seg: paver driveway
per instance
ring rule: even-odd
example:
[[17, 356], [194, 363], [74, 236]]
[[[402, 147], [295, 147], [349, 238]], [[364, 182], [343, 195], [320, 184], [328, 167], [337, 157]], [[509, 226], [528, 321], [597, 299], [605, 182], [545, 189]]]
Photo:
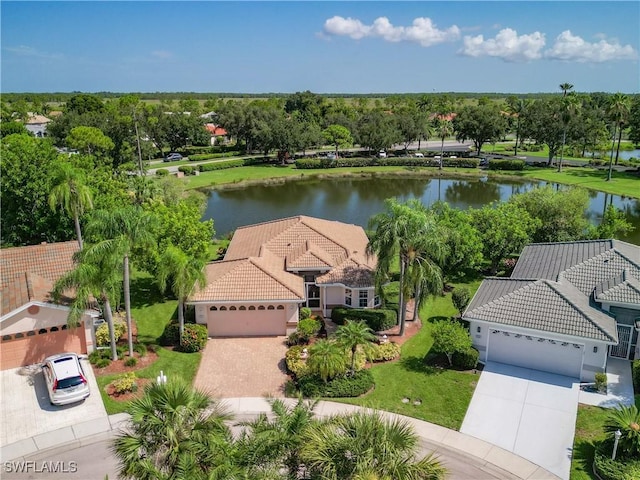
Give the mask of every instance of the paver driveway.
[[207, 391], [217, 397], [258, 397], [267, 395], [280, 397], [284, 396], [284, 385], [288, 379], [284, 359], [287, 347], [285, 343], [286, 337], [253, 337], [251, 338], [210, 338], [205, 348], [195, 382], [197, 388]]
[[564, 479], [569, 478], [579, 394], [579, 386], [578, 379], [498, 363], [488, 362], [482, 373], [463, 422], [461, 432], [489, 442], [523, 457], [546, 469]]

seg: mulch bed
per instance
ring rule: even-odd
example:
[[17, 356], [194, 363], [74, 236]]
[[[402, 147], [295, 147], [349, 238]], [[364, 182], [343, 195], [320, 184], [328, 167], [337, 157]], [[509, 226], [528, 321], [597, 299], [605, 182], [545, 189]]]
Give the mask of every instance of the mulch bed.
[[137, 360], [137, 365], [130, 367], [125, 366], [124, 362], [130, 357], [126, 356], [122, 359], [111, 362], [107, 367], [102, 368], [92, 367], [98, 376], [117, 374], [143, 369], [154, 363], [158, 358], [157, 353], [150, 352], [148, 351], [145, 356], [141, 357], [137, 352], [134, 352], [134, 356]]
[[141, 397], [144, 392], [146, 385], [152, 382], [152, 379], [142, 378], [136, 379], [137, 390], [118, 394], [114, 392], [113, 386], [110, 384], [105, 387], [105, 391], [109, 396], [112, 399], [119, 402], [127, 402]]

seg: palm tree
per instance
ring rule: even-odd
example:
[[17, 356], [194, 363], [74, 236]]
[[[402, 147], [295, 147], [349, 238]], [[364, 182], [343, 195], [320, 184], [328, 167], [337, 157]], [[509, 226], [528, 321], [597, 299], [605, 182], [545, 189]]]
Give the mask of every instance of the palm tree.
[[116, 342], [111, 303], [111, 299], [119, 299], [121, 277], [119, 275], [119, 265], [112, 255], [105, 255], [100, 258], [96, 256], [86, 256], [86, 250], [82, 250], [75, 255], [76, 267], [61, 277], [56, 283], [52, 292], [55, 299], [59, 300], [64, 292], [71, 289], [75, 289], [75, 298], [72, 303], [68, 321], [70, 325], [77, 326], [85, 310], [92, 307], [95, 297], [102, 305], [103, 315], [107, 323], [109, 331], [112, 360], [117, 360]]
[[614, 433], [619, 430], [621, 434], [618, 447], [620, 455], [627, 458], [636, 458], [640, 457], [640, 412], [634, 404], [630, 406], [623, 406], [610, 410], [605, 424], [604, 429], [612, 438]]
[[440, 171], [443, 167], [443, 162], [444, 142], [447, 137], [451, 136], [454, 132], [453, 123], [449, 120], [440, 116], [437, 122], [436, 127], [436, 131], [437, 135], [441, 140], [441, 152], [439, 166]]
[[375, 340], [375, 336], [370, 328], [362, 321], [353, 321], [347, 320], [345, 324], [338, 327], [335, 334], [338, 342], [351, 351], [350, 371], [352, 375], [355, 371], [355, 361], [357, 349], [360, 346], [368, 346], [371, 342]]
[[119, 464], [119, 476], [123, 478], [141, 480], [191, 478], [207, 478], [211, 472], [218, 473], [218, 478], [235, 478], [231, 476], [219, 476], [220, 472], [238, 471], [229, 464], [234, 457], [232, 433], [226, 424], [231, 418], [220, 404], [204, 393], [177, 379], [172, 379], [166, 384], [149, 384], [142, 397], [131, 402], [127, 410], [130, 416], [127, 427], [115, 438], [112, 448]]
[[83, 242], [80, 224], [80, 218], [85, 212], [93, 207], [92, 196], [92, 190], [85, 184], [86, 180], [84, 172], [65, 160], [58, 160], [53, 168], [52, 179], [52, 188], [49, 194], [49, 206], [54, 212], [58, 207], [72, 217], [74, 221], [77, 240], [81, 251], [83, 248]]
[[569, 91], [573, 89], [574, 87], [575, 86], [569, 83], [563, 83], [559, 85], [559, 87], [563, 93], [563, 97], [565, 97]]
[[507, 101], [507, 106], [506, 108], [509, 114], [516, 119], [516, 139], [515, 144], [514, 155], [517, 156], [518, 154], [518, 147], [520, 140], [521, 142], [520, 135], [522, 122], [522, 118], [526, 115], [527, 111], [531, 105], [533, 101], [515, 97], [510, 97]]
[[307, 431], [302, 451], [302, 457], [313, 478], [321, 478], [327, 480], [382, 479], [422, 480], [439, 480], [445, 478], [446, 470], [432, 454], [420, 459], [416, 457], [420, 447], [417, 435], [405, 420], [397, 418], [385, 418], [379, 413], [359, 413], [334, 417], [326, 421], [312, 425]]
[[204, 260], [193, 257], [189, 255], [176, 246], [170, 244], [161, 255], [158, 266], [157, 277], [157, 281], [161, 290], [165, 290], [168, 282], [170, 281], [172, 293], [178, 298], [178, 314], [180, 341], [182, 341], [182, 337], [184, 330], [184, 306], [187, 298], [196, 284], [203, 288], [206, 282], [206, 278], [203, 272], [205, 264]]
[[[407, 295], [414, 294], [414, 305], [413, 320], [415, 321], [421, 305], [428, 299], [429, 295], [434, 295], [442, 292], [444, 285], [442, 271], [438, 264], [442, 260], [444, 253], [444, 244], [440, 241], [442, 237], [426, 237], [425, 240], [430, 239], [434, 241], [429, 242], [425, 242], [412, 252], [407, 271], [407, 288], [404, 293]], [[428, 246], [429, 243], [433, 244], [433, 248]]]
[[152, 227], [155, 220], [147, 211], [133, 207], [127, 207], [113, 211], [96, 211], [86, 230], [96, 237], [102, 238], [101, 242], [91, 247], [91, 254], [102, 256], [110, 252], [115, 255], [120, 254], [122, 261], [124, 296], [128, 340], [129, 356], [133, 356], [133, 347], [130, 292], [130, 257], [133, 249], [153, 242]]
[[344, 351], [341, 346], [334, 341], [328, 340], [319, 340], [309, 348], [309, 356], [307, 360], [307, 366], [311, 372], [320, 376], [325, 382], [334, 377], [345, 372], [346, 368], [346, 361]]
[[305, 401], [300, 397], [295, 406], [289, 407], [280, 399], [268, 399], [271, 409], [271, 415], [260, 414], [255, 420], [239, 424], [245, 428], [239, 440], [240, 448], [244, 453], [243, 462], [249, 465], [271, 467], [277, 470], [284, 468], [288, 471], [289, 478], [297, 479], [299, 474], [302, 463], [301, 452], [303, 445], [303, 436], [307, 429], [317, 421], [314, 417], [314, 411], [319, 401]]
[[608, 113], [609, 118], [613, 121], [613, 133], [612, 148], [609, 169], [607, 181], [611, 180], [613, 156], [613, 150], [615, 142], [616, 133], [617, 131], [618, 137], [615, 160], [615, 164], [618, 164], [620, 144], [624, 125], [627, 121], [630, 113], [631, 104], [630, 99], [627, 95], [618, 92], [611, 97], [609, 102]]
[[576, 95], [572, 93], [563, 96], [561, 107], [561, 116], [563, 127], [563, 132], [561, 152], [560, 160], [558, 166], [558, 172], [562, 172], [562, 167], [566, 138], [567, 128], [572, 118], [579, 109], [581, 105], [580, 101]]

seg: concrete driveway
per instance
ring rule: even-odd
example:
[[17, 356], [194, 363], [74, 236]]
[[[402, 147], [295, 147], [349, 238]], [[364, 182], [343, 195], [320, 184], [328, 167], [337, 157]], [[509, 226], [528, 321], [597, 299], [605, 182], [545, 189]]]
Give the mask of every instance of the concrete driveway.
[[34, 436], [43, 446], [48, 440], [46, 434], [67, 427], [72, 427], [84, 421], [108, 422], [108, 417], [102, 401], [92, 368], [87, 360], [82, 360], [84, 369], [90, 386], [91, 393], [89, 397], [81, 402], [64, 406], [54, 406], [50, 404], [45, 382], [40, 366], [36, 365], [0, 371], [0, 381], [2, 389], [0, 397], [1, 424], [0, 445], [5, 446]]
[[527, 459], [564, 479], [569, 479], [579, 393], [578, 379], [497, 363], [488, 362], [482, 373], [461, 428], [461, 432], [492, 443]]
[[284, 359], [287, 347], [285, 343], [286, 337], [253, 337], [249, 338], [210, 338], [203, 352], [201, 362], [194, 383], [197, 388], [208, 392], [217, 397], [258, 397], [268, 395], [278, 397], [284, 397], [284, 386], [288, 378]]

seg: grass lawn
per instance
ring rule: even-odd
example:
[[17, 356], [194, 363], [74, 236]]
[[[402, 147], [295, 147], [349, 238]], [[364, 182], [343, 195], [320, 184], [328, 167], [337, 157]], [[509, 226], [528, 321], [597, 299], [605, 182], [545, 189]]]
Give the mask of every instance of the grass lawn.
[[[423, 325], [419, 333], [406, 342], [402, 347], [402, 355], [399, 361], [373, 366], [371, 370], [376, 382], [376, 388], [370, 393], [362, 397], [353, 399], [339, 399], [338, 401], [389, 411], [413, 417], [457, 430], [460, 428], [476, 385], [480, 375], [450, 370], [438, 369], [425, 365], [423, 359], [432, 346], [430, 323], [441, 318], [448, 318], [457, 314], [451, 302], [451, 293], [431, 300], [419, 310]], [[453, 284], [468, 286], [473, 296], [481, 281], [476, 280], [466, 284]], [[407, 405], [401, 402], [405, 397], [411, 400]], [[414, 406], [413, 400], [420, 400], [422, 405]]]
[[[605, 437], [603, 428], [607, 415], [608, 410], [603, 408], [584, 405], [579, 405], [576, 424], [570, 480], [598, 480], [592, 470], [595, 448], [594, 442], [602, 441]], [[636, 395], [635, 400], [636, 406], [640, 409], [640, 395]]]

